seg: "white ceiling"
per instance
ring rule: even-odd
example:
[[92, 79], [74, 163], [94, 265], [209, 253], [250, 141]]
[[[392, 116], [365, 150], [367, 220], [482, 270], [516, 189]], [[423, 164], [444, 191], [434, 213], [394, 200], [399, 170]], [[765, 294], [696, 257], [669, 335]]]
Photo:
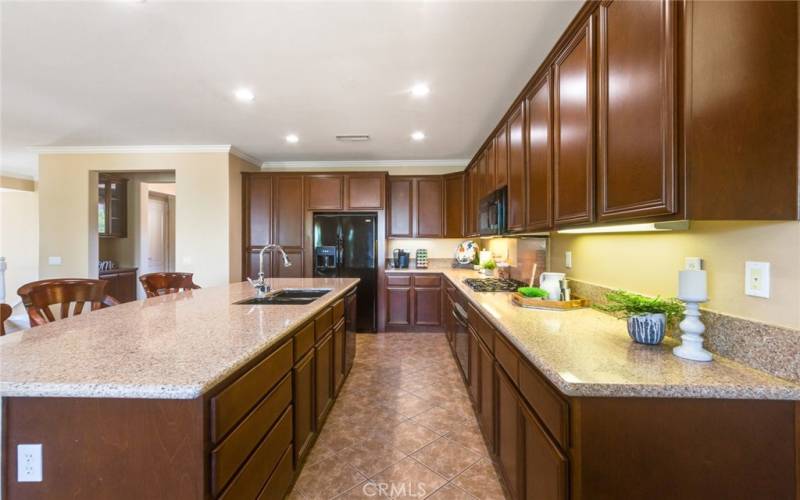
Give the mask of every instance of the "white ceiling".
[[[7, 172], [35, 175], [36, 158], [29, 147], [228, 144], [261, 161], [359, 160], [445, 160], [470, 158], [555, 42], [583, 2], [344, 2], [221, 2], [198, 3], [149, 1], [145, 2], [112, 1], [99, 3], [0, 2], [2, 73], [1, 167]], [[429, 83], [432, 92], [424, 99], [411, 98], [407, 89], [420, 80]], [[334, 140], [335, 134], [371, 134], [372, 140], [366, 143], [341, 143]], [[237, 102], [231, 93], [240, 86], [252, 89], [257, 98], [251, 103]], [[420, 144], [409, 140], [413, 130], [423, 130], [428, 138]], [[300, 136], [298, 144], [287, 144], [283, 138], [290, 132]]]

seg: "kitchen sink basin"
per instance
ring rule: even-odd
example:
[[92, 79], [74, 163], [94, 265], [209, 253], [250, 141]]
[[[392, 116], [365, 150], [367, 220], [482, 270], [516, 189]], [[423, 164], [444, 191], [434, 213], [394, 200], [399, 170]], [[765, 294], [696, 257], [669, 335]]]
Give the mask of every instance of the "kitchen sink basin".
[[270, 293], [267, 297], [259, 298], [255, 297], [235, 302], [235, 304], [246, 305], [305, 305], [313, 302], [318, 298], [326, 294], [332, 290], [328, 289], [282, 289]]

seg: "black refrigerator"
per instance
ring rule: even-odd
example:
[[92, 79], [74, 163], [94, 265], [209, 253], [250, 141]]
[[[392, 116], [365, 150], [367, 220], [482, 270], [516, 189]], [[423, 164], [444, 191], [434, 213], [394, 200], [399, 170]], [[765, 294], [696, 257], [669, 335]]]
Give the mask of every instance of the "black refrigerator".
[[357, 292], [356, 332], [375, 332], [377, 328], [377, 240], [377, 213], [350, 213], [346, 214], [314, 214], [314, 249], [314, 277], [356, 277], [361, 279]]

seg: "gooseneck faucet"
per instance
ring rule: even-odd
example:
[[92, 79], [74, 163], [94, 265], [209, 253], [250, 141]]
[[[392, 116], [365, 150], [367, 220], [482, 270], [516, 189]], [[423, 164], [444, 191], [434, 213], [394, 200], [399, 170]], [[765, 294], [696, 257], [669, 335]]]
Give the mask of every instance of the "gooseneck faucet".
[[288, 268], [292, 265], [282, 247], [276, 244], [269, 244], [262, 248], [259, 253], [259, 270], [257, 279], [253, 280], [248, 277], [247, 279], [256, 290], [256, 298], [265, 298], [271, 290], [271, 286], [264, 280], [263, 263], [265, 250], [277, 250], [280, 252], [283, 262], [283, 266]]

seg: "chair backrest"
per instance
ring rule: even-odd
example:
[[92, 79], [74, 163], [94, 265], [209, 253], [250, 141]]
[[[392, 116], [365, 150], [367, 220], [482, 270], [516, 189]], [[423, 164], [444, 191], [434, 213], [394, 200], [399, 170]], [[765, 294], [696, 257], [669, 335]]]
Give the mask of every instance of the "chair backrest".
[[191, 281], [194, 273], [165, 272], [158, 272], [141, 275], [139, 279], [143, 287], [147, 297], [155, 297], [187, 290], [197, 289], [202, 288]]
[[106, 281], [97, 279], [63, 278], [65, 279], [54, 279], [42, 280], [26, 284], [19, 288], [18, 292], [28, 313], [32, 327], [42, 325], [56, 320], [51, 308], [52, 305], [60, 305], [60, 319], [67, 318], [70, 314], [77, 315], [82, 313], [86, 304], [90, 304], [90, 310], [95, 310], [105, 307], [120, 304], [117, 300], [110, 296], [105, 294]]
[[5, 334], [4, 322], [12, 315], [12, 307], [5, 303], [0, 303], [0, 336], [6, 335]]

